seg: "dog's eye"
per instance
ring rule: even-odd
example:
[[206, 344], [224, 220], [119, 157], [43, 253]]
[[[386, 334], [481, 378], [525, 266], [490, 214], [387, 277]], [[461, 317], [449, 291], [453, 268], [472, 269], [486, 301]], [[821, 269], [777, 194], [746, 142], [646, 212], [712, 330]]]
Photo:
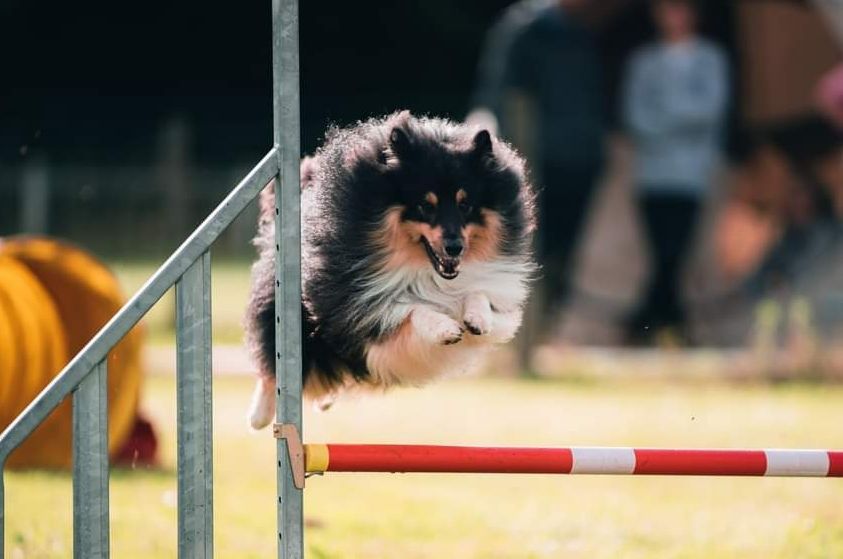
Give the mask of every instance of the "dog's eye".
[[425, 201], [417, 206], [419, 213], [423, 216], [428, 217], [433, 215], [435, 211], [435, 207], [431, 202]]
[[472, 206], [466, 201], [461, 201], [458, 205], [459, 209], [463, 214], [467, 214], [471, 212], [472, 208]]

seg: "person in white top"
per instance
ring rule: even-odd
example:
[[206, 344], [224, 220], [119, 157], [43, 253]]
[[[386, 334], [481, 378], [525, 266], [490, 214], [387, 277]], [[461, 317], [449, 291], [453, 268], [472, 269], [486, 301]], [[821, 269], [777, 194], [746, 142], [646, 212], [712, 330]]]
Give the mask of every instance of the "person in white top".
[[681, 326], [685, 320], [679, 293], [679, 271], [696, 221], [701, 199], [708, 189], [720, 161], [722, 134], [728, 99], [728, 64], [721, 48], [697, 34], [698, 14], [694, 0], [653, 0], [653, 13], [659, 35], [657, 40], [638, 49], [631, 58], [625, 81], [623, 101], [624, 121], [635, 150], [634, 180], [636, 197], [653, 257], [653, 273], [646, 299], [632, 325], [632, 334], [650, 335], [665, 327]]

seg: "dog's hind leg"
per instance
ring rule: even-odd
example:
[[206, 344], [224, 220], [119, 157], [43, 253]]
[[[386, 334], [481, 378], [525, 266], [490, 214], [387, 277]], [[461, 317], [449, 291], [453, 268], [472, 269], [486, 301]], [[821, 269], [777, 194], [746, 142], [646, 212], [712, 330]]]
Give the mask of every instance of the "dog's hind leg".
[[244, 322], [247, 346], [252, 360], [257, 367], [258, 379], [248, 417], [249, 424], [255, 429], [259, 429], [269, 424], [274, 416], [275, 352], [275, 284], [274, 253], [265, 248], [252, 269], [252, 288]]
[[251, 428], [255, 430], [261, 429], [269, 425], [273, 420], [275, 416], [275, 379], [261, 375], [257, 380], [249, 411], [249, 423]]

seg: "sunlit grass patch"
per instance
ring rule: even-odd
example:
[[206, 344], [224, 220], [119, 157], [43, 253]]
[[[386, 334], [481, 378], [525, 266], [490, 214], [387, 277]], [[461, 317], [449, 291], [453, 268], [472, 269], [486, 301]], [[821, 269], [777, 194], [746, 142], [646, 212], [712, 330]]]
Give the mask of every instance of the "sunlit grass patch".
[[[336, 474], [309, 479], [305, 497], [307, 528], [306, 548], [309, 558], [554, 558], [559, 556], [598, 558], [742, 558], [843, 557], [843, 481], [815, 479], [661, 478], [533, 476]], [[601, 381], [587, 384], [497, 379], [446, 381], [422, 390], [398, 390], [383, 396], [341, 401], [329, 413], [306, 413], [305, 436], [309, 441], [480, 444], [497, 445], [588, 445], [754, 447], [843, 447], [843, 388], [817, 385], [765, 386], [690, 385]], [[244, 413], [252, 386], [248, 377], [215, 378], [215, 544], [217, 557], [272, 557], [275, 552], [275, 441], [268, 432], [247, 433]], [[163, 443], [163, 469], [150, 471], [117, 471], [112, 476], [112, 549], [115, 557], [173, 557], [176, 551], [175, 420], [174, 382], [170, 376], [151, 376], [147, 385], [144, 406], [157, 424]], [[71, 546], [70, 478], [64, 473], [13, 472], [6, 475], [7, 513], [6, 547], [10, 557], [67, 557]]]

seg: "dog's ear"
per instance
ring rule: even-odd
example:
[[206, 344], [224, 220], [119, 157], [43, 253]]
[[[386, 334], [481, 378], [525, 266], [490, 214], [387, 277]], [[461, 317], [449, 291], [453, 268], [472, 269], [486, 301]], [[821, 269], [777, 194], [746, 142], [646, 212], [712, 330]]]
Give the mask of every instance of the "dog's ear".
[[378, 158], [379, 162], [385, 169], [396, 168], [401, 160], [406, 161], [410, 159], [413, 148], [413, 142], [405, 129], [400, 125], [396, 125], [390, 132], [386, 148], [382, 152]]
[[490, 133], [486, 129], [478, 131], [473, 140], [473, 153], [479, 160], [486, 161], [493, 158], [493, 145]]
[[391, 152], [400, 158], [409, 154], [412, 148], [412, 143], [406, 131], [401, 126], [396, 126], [391, 130], [389, 140], [389, 145]]

